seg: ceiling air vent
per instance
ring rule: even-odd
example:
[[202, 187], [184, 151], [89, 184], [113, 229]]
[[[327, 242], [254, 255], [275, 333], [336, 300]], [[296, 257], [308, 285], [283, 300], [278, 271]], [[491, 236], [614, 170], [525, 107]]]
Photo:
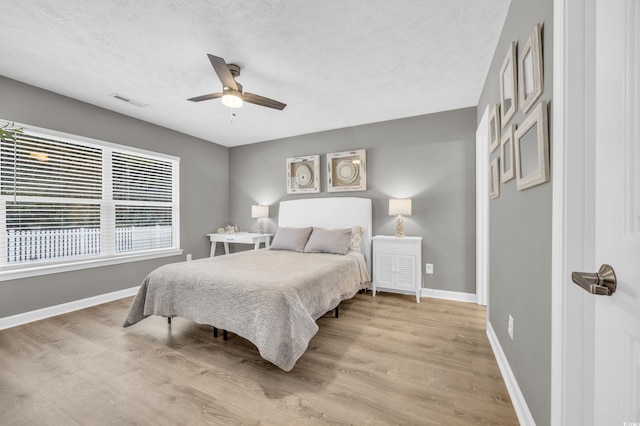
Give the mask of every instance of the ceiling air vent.
[[131, 104], [141, 108], [148, 107], [148, 105], [139, 101], [137, 101], [117, 93], [112, 93], [110, 96], [114, 98]]

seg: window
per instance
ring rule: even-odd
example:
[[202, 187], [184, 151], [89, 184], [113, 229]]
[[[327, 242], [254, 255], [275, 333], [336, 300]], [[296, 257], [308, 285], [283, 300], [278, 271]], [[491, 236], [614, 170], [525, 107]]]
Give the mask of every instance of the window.
[[179, 158], [84, 138], [25, 126], [24, 134], [16, 134], [15, 140], [3, 139], [0, 144], [0, 276], [7, 271], [25, 270], [76, 263], [91, 266], [105, 262], [90, 262], [119, 259], [134, 260], [140, 258], [179, 254], [179, 196], [178, 192]]

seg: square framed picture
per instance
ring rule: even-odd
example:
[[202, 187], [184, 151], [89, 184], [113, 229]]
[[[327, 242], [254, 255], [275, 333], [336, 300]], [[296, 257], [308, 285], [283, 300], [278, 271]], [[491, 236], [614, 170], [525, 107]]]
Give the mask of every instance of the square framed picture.
[[549, 147], [547, 117], [547, 101], [541, 101], [529, 116], [525, 120], [514, 133], [515, 163], [515, 168], [517, 184], [517, 189], [522, 190], [550, 181], [549, 166]]
[[286, 163], [287, 185], [287, 194], [312, 193], [320, 193], [320, 155], [311, 155], [298, 157], [287, 158]]
[[327, 176], [328, 192], [355, 191], [364, 191], [367, 189], [366, 182], [366, 150], [362, 149], [358, 150], [326, 154], [328, 175]]

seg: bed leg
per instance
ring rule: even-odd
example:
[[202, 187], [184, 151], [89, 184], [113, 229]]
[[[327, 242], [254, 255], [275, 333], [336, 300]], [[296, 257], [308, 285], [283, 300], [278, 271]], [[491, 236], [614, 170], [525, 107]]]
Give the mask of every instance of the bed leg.
[[172, 322], [172, 318], [171, 317], [167, 317], [167, 322], [170, 326]]
[[338, 318], [339, 316], [339, 307], [338, 305], [335, 309], [335, 318]]
[[218, 337], [218, 329], [215, 327], [213, 327], [213, 337], [216, 338]]
[[226, 341], [228, 340], [228, 335], [227, 330], [223, 330], [223, 340]]

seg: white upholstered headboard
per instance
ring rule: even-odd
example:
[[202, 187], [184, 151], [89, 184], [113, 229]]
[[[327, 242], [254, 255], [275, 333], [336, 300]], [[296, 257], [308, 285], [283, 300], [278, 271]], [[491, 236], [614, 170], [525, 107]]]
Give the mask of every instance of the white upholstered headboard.
[[279, 210], [278, 227], [305, 227], [312, 226], [326, 228], [345, 228], [357, 226], [363, 227], [362, 251], [365, 256], [369, 273], [371, 276], [371, 249], [372, 227], [372, 206], [371, 199], [352, 197], [333, 197], [329, 198], [316, 198], [289, 200], [280, 202]]

